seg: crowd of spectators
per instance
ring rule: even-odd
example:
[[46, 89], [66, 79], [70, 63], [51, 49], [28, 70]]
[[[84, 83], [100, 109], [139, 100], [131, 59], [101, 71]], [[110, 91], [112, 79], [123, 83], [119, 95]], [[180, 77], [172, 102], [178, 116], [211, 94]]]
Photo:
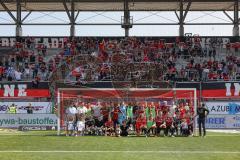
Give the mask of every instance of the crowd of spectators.
[[47, 61], [45, 57], [46, 55], [46, 48], [43, 44], [38, 46], [37, 46], [36, 50], [33, 44], [35, 43], [33, 42], [26, 41], [26, 44], [18, 43], [16, 43], [16, 45], [13, 50], [11, 54], [3, 55], [0, 59], [0, 81], [28, 81], [30, 80], [38, 82], [39, 81], [45, 81], [49, 79], [54, 69], [54, 64], [49, 61]]
[[[36, 45], [33, 38], [27, 38], [23, 43], [16, 43], [14, 52], [0, 58], [0, 80], [15, 81], [31, 80], [42, 81], [50, 80], [53, 75], [57, 75], [59, 79], [81, 82], [86, 81], [107, 81], [111, 80], [116, 81], [202, 81], [219, 80], [236, 80], [240, 79], [240, 58], [235, 55], [230, 43], [225, 44], [225, 46], [218, 41], [214, 41], [203, 44], [199, 38], [181, 40], [177, 39], [171, 42], [169, 42], [164, 39], [138, 38], [132, 36], [127, 38], [77, 38], [71, 40], [67, 38], [64, 39], [63, 48], [61, 52], [48, 57], [48, 48], [44, 43]], [[224, 52], [226, 56], [216, 56]]]
[[71, 53], [66, 54], [65, 52], [61, 55], [74, 55], [75, 59], [73, 64], [67, 65], [72, 69], [68, 77], [72, 77], [82, 81], [100, 81], [104, 80], [123, 81], [168, 81], [200, 81], [223, 80], [235, 80], [240, 79], [240, 58], [236, 56], [238, 50], [232, 50], [230, 42], [224, 45], [219, 42], [208, 42], [203, 44], [199, 38], [195, 38], [194, 40], [186, 40], [182, 42], [177, 40], [168, 44], [164, 39], [155, 39], [128, 37], [130, 38], [112, 39], [108, 39], [106, 38], [101, 40], [92, 38], [85, 38], [73, 40], [68, 46]]

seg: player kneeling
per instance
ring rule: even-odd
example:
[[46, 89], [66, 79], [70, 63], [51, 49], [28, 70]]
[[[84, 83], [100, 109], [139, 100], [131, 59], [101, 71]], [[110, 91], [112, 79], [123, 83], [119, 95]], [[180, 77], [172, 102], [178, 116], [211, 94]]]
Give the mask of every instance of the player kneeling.
[[181, 123], [182, 133], [183, 136], [189, 136], [189, 131], [188, 124], [186, 120], [187, 119], [183, 119], [183, 122]]
[[139, 136], [140, 136], [141, 132], [145, 132], [144, 133], [147, 138], [147, 131], [146, 118], [143, 114], [139, 114], [141, 115], [137, 118], [136, 123], [136, 135]]
[[163, 131], [163, 135], [165, 135], [166, 125], [164, 118], [160, 115], [162, 114], [157, 115], [157, 116], [155, 120], [156, 122], [156, 135], [159, 136], [160, 136], [162, 129]]
[[154, 135], [155, 136], [156, 131], [155, 133], [156, 125], [155, 120], [153, 118], [151, 113], [149, 117], [147, 120], [147, 136], [151, 136], [150, 135], [152, 131], [152, 135]]
[[118, 124], [117, 123], [115, 131], [115, 135], [116, 137], [120, 137], [121, 131], [120, 125]]
[[165, 129], [166, 133], [165, 131], [165, 136], [169, 136], [174, 137], [174, 133], [175, 129], [174, 122], [172, 117], [171, 114], [168, 114], [166, 120], [166, 131]]
[[126, 123], [126, 121], [123, 121], [123, 125], [119, 128], [121, 129], [120, 136], [126, 137], [127, 135], [128, 137], [129, 131], [129, 124]]
[[104, 128], [104, 135], [107, 136], [113, 136], [114, 130], [113, 122], [110, 117], [109, 119], [106, 123], [105, 121]]

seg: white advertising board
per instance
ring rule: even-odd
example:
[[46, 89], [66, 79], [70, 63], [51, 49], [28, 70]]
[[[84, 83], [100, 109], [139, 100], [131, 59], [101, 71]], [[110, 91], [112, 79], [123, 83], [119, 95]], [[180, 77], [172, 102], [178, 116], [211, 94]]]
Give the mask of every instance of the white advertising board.
[[56, 126], [57, 124], [57, 116], [54, 114], [1, 114], [0, 117], [0, 128], [17, 128], [21, 126]]
[[17, 109], [17, 113], [27, 113], [27, 108], [29, 105], [29, 103], [31, 103], [31, 104], [33, 108], [33, 112], [34, 114], [37, 113], [35, 114], [42, 113], [51, 113], [52, 105], [52, 103], [51, 102], [0, 102], [0, 114], [3, 113], [8, 113], [8, 107], [12, 105], [14, 103], [15, 106], [16, 104]]
[[209, 114], [211, 115], [215, 114], [220, 115], [236, 115], [236, 114], [240, 115], [240, 102], [233, 102], [229, 101], [231, 102], [207, 102], [205, 103], [207, 108], [208, 108], [210, 112]]
[[[240, 115], [208, 115], [205, 122], [205, 127], [211, 129], [236, 129], [234, 128], [239, 129], [240, 127]], [[198, 128], [198, 124], [197, 122], [197, 126]]]

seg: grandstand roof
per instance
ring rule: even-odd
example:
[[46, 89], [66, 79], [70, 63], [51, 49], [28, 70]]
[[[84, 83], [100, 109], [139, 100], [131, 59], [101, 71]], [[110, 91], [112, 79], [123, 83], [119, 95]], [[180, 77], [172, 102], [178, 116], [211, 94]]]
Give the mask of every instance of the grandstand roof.
[[[129, 0], [129, 7], [130, 11], [174, 11], [179, 10], [179, 0]], [[75, 0], [75, 9], [79, 11], [124, 11], [124, 0]], [[224, 11], [222, 10], [228, 11], [233, 10], [234, 2], [236, 0], [184, 0], [184, 10], [186, 9], [189, 1], [193, 2], [192, 3], [189, 11]], [[22, 11], [31, 11], [65, 11], [63, 3], [64, 0], [21, 0]], [[9, 10], [14, 11], [16, 10], [16, 0], [2, 0]], [[4, 7], [0, 4], [0, 11], [5, 11]], [[65, 0], [66, 2], [70, 2], [72, 0]], [[68, 7], [70, 7], [70, 3], [67, 3]]]

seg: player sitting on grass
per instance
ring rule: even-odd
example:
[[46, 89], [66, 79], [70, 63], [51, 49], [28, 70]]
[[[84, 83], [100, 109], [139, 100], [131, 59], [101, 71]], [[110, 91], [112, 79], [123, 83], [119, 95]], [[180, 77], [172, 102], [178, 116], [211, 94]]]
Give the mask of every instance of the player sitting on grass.
[[129, 125], [125, 122], [127, 121], [123, 121], [123, 123], [121, 127], [120, 126], [121, 131], [120, 136], [125, 136], [123, 137], [128, 136]]
[[166, 120], [166, 131], [165, 129], [166, 133], [165, 131], [165, 136], [169, 136], [167, 135], [174, 137], [174, 127], [175, 129], [173, 119], [170, 113], [168, 113]]
[[188, 125], [186, 119], [183, 119], [183, 122], [181, 123], [182, 133], [183, 136], [188, 136], [189, 134]]
[[133, 135], [135, 132], [134, 125], [133, 124], [129, 124], [129, 128], [128, 131], [129, 135]]
[[105, 121], [104, 128], [104, 135], [107, 136], [113, 136], [114, 130], [113, 122], [111, 118], [109, 116], [109, 119], [106, 123]]
[[189, 135], [193, 136], [193, 128], [194, 118], [188, 111], [185, 117], [186, 121], [188, 125], [188, 129]]
[[94, 131], [94, 135], [101, 136], [105, 135], [104, 134], [104, 127], [102, 124], [99, 128], [99, 126], [95, 126]]
[[136, 121], [136, 135], [139, 136], [140, 136], [141, 132], [143, 132], [147, 138], [147, 130], [146, 121], [146, 117], [144, 116], [144, 112], [143, 114], [140, 114]]
[[86, 135], [93, 135], [95, 126], [95, 122], [92, 116], [88, 116], [86, 119], [85, 124], [85, 132], [84, 130], [85, 134]]
[[115, 135], [116, 137], [120, 137], [121, 129], [120, 130], [120, 125], [118, 124], [117, 123], [115, 131]]
[[162, 129], [164, 134], [165, 132], [166, 126], [164, 118], [162, 116], [162, 112], [159, 112], [159, 113], [156, 118], [155, 120], [156, 124], [156, 135], [159, 136], [160, 136], [161, 131]]
[[175, 117], [172, 119], [174, 119], [174, 123], [175, 131], [177, 136], [181, 135], [181, 125], [180, 112], [178, 111], [175, 112]]

